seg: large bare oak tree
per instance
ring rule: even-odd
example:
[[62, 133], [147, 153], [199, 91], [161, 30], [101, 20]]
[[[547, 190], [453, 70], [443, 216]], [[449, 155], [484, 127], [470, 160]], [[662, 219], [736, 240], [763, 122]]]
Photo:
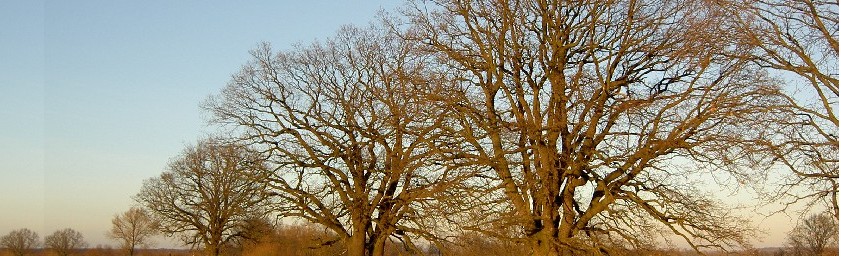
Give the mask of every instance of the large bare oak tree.
[[324, 226], [337, 236], [336, 240], [346, 246], [348, 255], [382, 255], [387, 240], [392, 237], [412, 247], [411, 237], [430, 235], [420, 217], [431, 203], [449, 187], [468, 177], [461, 168], [436, 160], [449, 146], [448, 111], [437, 105], [432, 93], [441, 85], [438, 80], [441, 75], [425, 66], [429, 56], [418, 54], [411, 43], [396, 37], [380, 27], [367, 28], [345, 27], [324, 43], [315, 43], [276, 53], [267, 44], [253, 51], [253, 58], [219, 95], [211, 99], [205, 107], [214, 114], [213, 122], [229, 125], [243, 133], [244, 140], [267, 151], [276, 167], [276, 175], [271, 178], [271, 186], [279, 195], [280, 213], [284, 216], [298, 218]]
[[746, 243], [749, 232], [744, 221], [732, 214], [728, 206], [704, 193], [704, 176], [739, 174], [739, 167], [753, 163], [746, 150], [730, 143], [757, 136], [746, 124], [770, 104], [766, 96], [779, 90], [760, 73], [750, 69], [747, 61], [731, 57], [745, 52], [731, 28], [734, 21], [710, 1], [681, 0], [565, 1], [415, 1], [405, 13], [415, 28], [405, 37], [427, 45], [429, 51], [440, 56], [442, 64], [459, 73], [461, 84], [448, 90], [451, 104], [459, 110], [465, 151], [460, 157], [494, 170], [507, 203], [493, 220], [470, 227], [490, 235], [510, 237], [531, 245], [534, 255], [571, 255], [575, 253], [610, 253], [611, 244], [638, 245], [651, 238], [640, 234], [652, 227], [660, 227], [683, 240], [697, 250], [708, 247], [725, 248]]

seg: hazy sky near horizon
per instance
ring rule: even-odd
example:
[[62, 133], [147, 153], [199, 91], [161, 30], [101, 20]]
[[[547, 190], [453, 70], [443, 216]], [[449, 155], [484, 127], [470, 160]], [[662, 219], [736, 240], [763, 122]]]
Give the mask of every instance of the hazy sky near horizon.
[[[307, 43], [330, 36], [343, 25], [354, 24], [364, 26], [374, 19], [380, 9], [390, 10], [399, 5], [399, 1], [114, 1], [0, 1], [0, 151], [0, 236], [19, 228], [30, 228], [43, 237], [61, 228], [69, 227], [81, 231], [90, 245], [115, 244], [104, 236], [114, 214], [127, 210], [133, 203], [132, 196], [138, 192], [143, 181], [162, 172], [170, 158], [215, 128], [207, 125], [199, 104], [208, 96], [218, 92], [250, 57], [248, 51], [264, 41], [272, 43], [275, 49], [288, 49], [296, 43]], [[773, 230], [761, 245], [779, 245], [789, 227], [784, 230]], [[789, 219], [776, 217], [760, 221], [775, 225]]]

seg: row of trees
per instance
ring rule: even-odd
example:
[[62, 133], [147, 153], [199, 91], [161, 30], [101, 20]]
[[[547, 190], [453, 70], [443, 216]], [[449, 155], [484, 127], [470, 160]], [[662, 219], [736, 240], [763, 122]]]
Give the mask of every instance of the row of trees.
[[[152, 237], [160, 233], [158, 223], [142, 208], [134, 207], [121, 214], [115, 215], [112, 221], [112, 228], [105, 234], [109, 237], [120, 242], [121, 248], [125, 250], [128, 255], [135, 255], [135, 247], [149, 245]], [[88, 244], [81, 233], [73, 229], [68, 228], [56, 231], [52, 234], [44, 238], [43, 246], [60, 256], [67, 256], [86, 248]], [[40, 247], [40, 243], [38, 234], [28, 229], [24, 228], [12, 231], [8, 234], [0, 238], [0, 248], [4, 248], [10, 251], [13, 255], [18, 256], [28, 255], [36, 249]]]
[[[68, 228], [56, 231], [50, 235], [46, 236], [43, 243], [45, 247], [60, 256], [66, 256], [71, 254], [80, 249], [87, 247], [87, 243], [84, 240], [82, 234], [75, 230]], [[40, 246], [40, 242], [38, 234], [28, 229], [24, 228], [15, 230], [4, 236], [0, 237], [0, 248], [5, 248], [11, 251], [14, 256], [23, 256], [28, 254], [32, 251]]]
[[161, 176], [146, 181], [135, 199], [155, 216], [165, 233], [183, 235], [184, 242], [205, 248], [210, 255], [220, 255], [222, 246], [244, 236], [248, 220], [274, 216], [321, 225], [329, 234], [320, 245], [342, 244], [346, 255], [383, 255], [388, 241], [399, 241], [408, 251], [421, 252], [421, 243], [446, 248], [467, 232], [527, 247], [531, 255], [619, 254], [652, 247], [659, 238], [676, 237], [697, 251], [745, 246], [756, 231], [727, 204], [705, 191], [710, 180], [733, 180], [718, 185], [737, 190], [750, 184], [770, 202], [807, 205], [807, 209], [829, 208], [838, 223], [837, 3], [805, 0], [779, 1], [626, 0], [622, 1], [409, 1], [398, 15], [368, 28], [345, 27], [327, 41], [278, 52], [265, 43], [252, 52], [253, 57], [220, 93], [203, 104], [212, 115], [211, 122], [230, 128], [231, 138], [211, 138], [185, 150]]
[[[126, 249], [129, 255], [134, 255], [134, 246], [147, 244], [149, 238], [161, 231], [165, 234], [180, 236], [186, 244], [203, 249], [207, 255], [259, 255], [272, 252], [287, 255], [330, 255], [346, 254], [349, 241], [331, 229], [314, 227], [311, 220], [296, 224], [272, 222], [269, 217], [278, 212], [270, 210], [273, 202], [270, 196], [247, 200], [241, 198], [253, 198], [266, 192], [259, 184], [264, 177], [254, 180], [255, 174], [266, 174], [266, 169], [254, 167], [265, 166], [262, 160], [254, 158], [256, 152], [233, 142], [224, 142], [217, 139], [207, 139], [187, 148], [160, 177], [148, 180], [136, 199], [152, 209], [155, 217], [148, 215], [142, 208], [133, 208], [121, 215], [115, 216], [109, 236], [122, 241], [122, 248]], [[446, 234], [451, 237], [445, 239], [432, 237], [419, 246], [402, 237], [405, 233], [385, 239], [381, 248], [383, 255], [395, 255], [399, 253], [435, 255], [478, 255], [493, 251], [495, 255], [523, 255], [531, 251], [523, 243], [486, 235], [479, 231], [466, 229], [459, 232]], [[818, 214], [805, 219], [791, 231], [788, 242], [789, 248], [784, 252], [790, 255], [820, 255], [837, 246], [838, 223], [830, 214]], [[652, 247], [641, 246], [625, 248], [621, 246], [608, 247], [616, 254], [641, 255], [656, 255], [665, 251]], [[429, 219], [444, 218], [440, 216], [424, 216]]]
[[[238, 239], [223, 245], [221, 251], [226, 255], [258, 256], [263, 255], [340, 255], [346, 252], [345, 245], [338, 243], [325, 245], [320, 242], [332, 239], [335, 235], [315, 225], [274, 225], [268, 218], [247, 220]], [[122, 230], [120, 238], [125, 239], [120, 250], [99, 246], [95, 248], [87, 248], [80, 234], [69, 229], [58, 231], [49, 237], [46, 243], [49, 254], [41, 254], [35, 253], [38, 242], [37, 234], [27, 229], [15, 230], [0, 239], [0, 248], [6, 248], [10, 254], [4, 254], [0, 249], [0, 255], [71, 255], [107, 256], [118, 255], [136, 255], [135, 247], [126, 245], [129, 241], [135, 241], [140, 245], [148, 245], [150, 234], [156, 232], [154, 227], [149, 225], [148, 217], [140, 208], [133, 208], [128, 211], [115, 217], [114, 225], [108, 236], [114, 237], [114, 230]], [[729, 253], [728, 255], [796, 255], [837, 255], [838, 225], [830, 214], [816, 214], [804, 219], [790, 232], [786, 249], [770, 250], [750, 250]], [[387, 241], [383, 255], [458, 255], [462, 256], [479, 255], [517, 256], [528, 254], [528, 247], [522, 244], [486, 237], [474, 232], [459, 234], [456, 242], [441, 248], [431, 243], [420, 247], [420, 251], [411, 252], [396, 241]], [[647, 248], [626, 252], [630, 255], [699, 255], [685, 249], [666, 248]], [[146, 250], [140, 255], [192, 255], [190, 250]], [[707, 255], [717, 255], [717, 252], [707, 251]], [[131, 231], [126, 227], [133, 226], [138, 227]], [[75, 241], [70, 243], [61, 241]]]

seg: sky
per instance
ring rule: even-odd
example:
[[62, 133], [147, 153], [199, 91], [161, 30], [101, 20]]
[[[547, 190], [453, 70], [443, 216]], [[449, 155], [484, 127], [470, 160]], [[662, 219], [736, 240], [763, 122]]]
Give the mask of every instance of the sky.
[[[248, 51], [262, 42], [269, 42], [277, 49], [289, 49], [296, 43], [306, 43], [331, 36], [340, 26], [348, 24], [364, 25], [375, 19], [379, 9], [392, 10], [399, 1], [162, 1], [0, 1], [0, 236], [19, 228], [29, 228], [44, 236], [62, 228], [72, 228], [80, 231], [91, 245], [116, 244], [104, 237], [114, 215], [126, 210], [134, 204], [132, 196], [139, 191], [143, 180], [161, 174], [169, 160], [184, 148], [216, 129], [205, 121], [207, 116], [198, 106], [210, 95], [218, 92], [249, 58]], [[762, 245], [780, 245], [789, 226], [772, 229]], [[774, 226], [789, 222], [788, 217], [776, 217], [756, 221]], [[162, 246], [172, 245], [164, 240]]]

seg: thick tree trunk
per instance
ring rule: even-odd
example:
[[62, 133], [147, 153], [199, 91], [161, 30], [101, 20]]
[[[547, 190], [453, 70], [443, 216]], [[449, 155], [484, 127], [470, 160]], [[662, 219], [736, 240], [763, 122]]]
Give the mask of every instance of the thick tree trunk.
[[219, 256], [220, 254], [220, 249], [218, 245], [208, 244], [205, 250], [206, 255], [211, 256]]
[[219, 256], [221, 252], [221, 233], [219, 234], [212, 234], [209, 241], [205, 242], [205, 255], [212, 256]]
[[371, 251], [371, 256], [383, 256], [384, 254], [385, 243], [387, 239], [387, 235], [386, 237], [380, 237], [374, 238], [372, 246], [373, 247]]
[[354, 231], [348, 239], [346, 243], [347, 251], [347, 256], [366, 256], [366, 248], [366, 227], [363, 225], [355, 225]]
[[559, 246], [555, 243], [556, 237], [552, 234], [554, 233], [551, 227], [545, 227], [544, 229], [537, 233], [533, 235], [531, 240], [533, 241], [532, 248], [533, 255], [538, 256], [558, 256], [562, 255]]

